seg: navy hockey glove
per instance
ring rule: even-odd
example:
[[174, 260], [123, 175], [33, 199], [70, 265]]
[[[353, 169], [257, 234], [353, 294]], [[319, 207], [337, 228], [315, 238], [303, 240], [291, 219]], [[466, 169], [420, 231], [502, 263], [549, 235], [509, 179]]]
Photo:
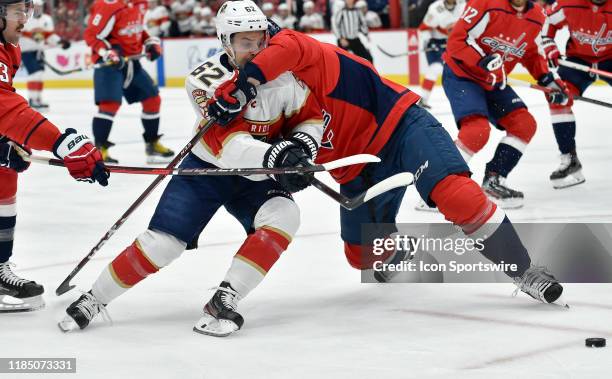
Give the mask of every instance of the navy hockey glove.
[[573, 102], [573, 98], [565, 82], [557, 76], [550, 72], [541, 77], [538, 81], [539, 86], [540, 85], [554, 90], [546, 94], [549, 103], [564, 106], [572, 106]]
[[248, 82], [246, 74], [235, 70], [231, 79], [221, 84], [216, 90], [212, 98], [206, 103], [208, 115], [215, 118], [217, 123], [223, 126], [227, 125], [239, 115], [245, 105], [255, 98], [257, 94], [255, 86]]
[[105, 166], [100, 152], [94, 146], [89, 138], [82, 134], [78, 134], [75, 129], [68, 128], [58, 139], [55, 143], [53, 149], [54, 155], [63, 161], [70, 174], [78, 181], [83, 181], [91, 183], [96, 182], [103, 186], [107, 186], [109, 174]]
[[281, 31], [281, 27], [275, 22], [272, 19], [268, 18], [268, 27], [267, 29], [269, 37], [271, 38], [273, 37]]
[[13, 142], [0, 142], [0, 167], [8, 168], [13, 170], [19, 173], [24, 171], [30, 166], [30, 162], [24, 160], [22, 156], [18, 153]]
[[154, 61], [161, 57], [162, 51], [161, 42], [159, 38], [155, 37], [150, 37], [145, 41], [144, 45], [146, 56], [149, 61]]
[[478, 66], [489, 73], [489, 82], [491, 86], [496, 87], [502, 90], [506, 88], [507, 80], [504, 65], [504, 58], [499, 54], [495, 53], [482, 58], [479, 62]]
[[[271, 145], [264, 157], [263, 166], [267, 168], [284, 167], [304, 167], [312, 165], [310, 160], [310, 156], [299, 143], [289, 140], [281, 140]], [[314, 173], [305, 173], [303, 174], [289, 174], [275, 175], [274, 178], [288, 191], [292, 193], [300, 191], [306, 188], [311, 184]]]

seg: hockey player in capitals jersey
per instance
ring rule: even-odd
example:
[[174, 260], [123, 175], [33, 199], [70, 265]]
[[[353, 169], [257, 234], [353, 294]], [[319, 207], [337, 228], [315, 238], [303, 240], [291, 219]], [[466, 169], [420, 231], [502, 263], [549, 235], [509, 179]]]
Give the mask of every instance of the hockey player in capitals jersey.
[[428, 104], [430, 95], [436, 82], [442, 73], [443, 68], [442, 55], [445, 51], [448, 37], [454, 25], [458, 20], [464, 9], [466, 3], [462, 0], [437, 0], [430, 5], [421, 25], [419, 26], [420, 36], [425, 47], [426, 58], [429, 66], [426, 70], [421, 90], [422, 98], [421, 103], [425, 108], [430, 108]]
[[100, 149], [106, 162], [117, 163], [117, 160], [110, 157], [108, 150], [113, 144], [109, 140], [114, 118], [120, 107], [123, 98], [130, 104], [137, 102], [143, 103], [141, 119], [144, 131], [145, 152], [149, 163], [164, 162], [170, 160], [175, 154], [159, 142], [160, 137], [159, 130], [161, 101], [158, 88], [138, 60], [126, 59], [131, 56], [136, 56], [144, 52], [150, 61], [154, 61], [160, 57], [162, 52], [159, 38], [149, 36], [144, 29], [143, 19], [147, 4], [145, 0], [96, 0], [91, 7], [88, 25], [84, 33], [84, 39], [92, 51], [92, 61], [97, 62], [106, 62], [112, 65], [94, 69], [94, 94], [98, 112], [93, 119], [92, 126], [96, 146]]
[[[332, 175], [340, 185], [341, 192], [348, 196], [356, 196], [371, 185], [397, 173], [406, 171], [414, 173], [416, 188], [422, 198], [432, 206], [436, 205], [448, 220], [463, 228], [466, 233], [475, 238], [485, 238], [482, 253], [493, 262], [511, 262], [517, 264], [517, 271], [506, 271], [522, 290], [544, 302], [556, 301], [562, 293], [562, 287], [555, 279], [540, 268], [530, 265], [530, 257], [504, 212], [488, 199], [480, 187], [469, 176], [469, 169], [446, 131], [432, 115], [416, 104], [419, 97], [406, 88], [381, 77], [369, 62], [330, 44], [323, 43], [299, 32], [282, 30], [271, 39], [268, 47], [262, 50], [240, 73], [247, 81], [256, 84], [270, 81], [290, 70], [309, 87], [323, 108], [328, 123], [323, 136], [317, 159], [324, 162], [359, 153], [377, 154], [382, 162], [376, 165], [357, 165], [332, 171]], [[365, 223], [381, 223], [394, 224], [406, 188], [399, 188], [388, 192], [351, 211], [341, 210], [341, 236], [345, 243], [345, 253], [350, 264], [357, 269], [372, 269], [371, 239], [361, 236], [361, 225]], [[208, 109], [219, 114], [236, 102], [227, 102], [229, 91], [223, 96], [218, 96]], [[383, 238], [397, 230], [388, 227], [372, 238]], [[247, 93], [249, 88], [241, 88], [239, 79], [235, 86], [243, 93]], [[386, 273], [381, 272], [379, 280], [385, 280]], [[399, 252], [395, 255], [401, 259], [404, 252]]]
[[[569, 29], [570, 38], [567, 43], [566, 52], [567, 60], [573, 62], [612, 72], [612, 2], [605, 0], [559, 0], [550, 7], [548, 21], [543, 31], [543, 43], [546, 55], [551, 65], [558, 67], [558, 61], [561, 56], [554, 40], [557, 31], [565, 27]], [[576, 122], [570, 103], [566, 104], [550, 104], [551, 118], [556, 139], [561, 155], [561, 165], [549, 176], [555, 188], [563, 188], [582, 183], [586, 180], [582, 173], [582, 166], [577, 156], [575, 136], [576, 132]], [[559, 77], [569, 86], [570, 93], [580, 95], [599, 78], [612, 86], [612, 79], [580, 71], [563, 66], [558, 68]]]
[[[107, 267], [93, 285], [90, 293], [84, 295], [68, 308], [66, 319], [59, 325], [65, 330], [86, 327], [94, 316], [107, 304], [149, 275], [168, 265], [186, 249], [195, 247], [199, 235], [217, 211], [222, 206], [242, 224], [248, 236], [234, 257], [230, 269], [210, 301], [204, 306], [204, 317], [193, 327], [196, 332], [218, 336], [228, 335], [242, 326], [243, 318], [237, 311], [237, 303], [257, 286], [290, 243], [299, 226], [299, 210], [289, 193], [305, 188], [308, 184], [301, 175], [279, 175], [276, 182], [266, 176], [258, 177], [222, 176], [173, 177], [163, 194], [148, 228]], [[323, 119], [321, 109], [309, 89], [289, 72], [260, 87], [256, 97], [247, 106], [242, 116], [227, 124], [215, 124], [181, 164], [183, 168], [232, 167], [270, 167], [293, 166], [315, 158], [323, 129]], [[252, 1], [245, 0], [226, 3], [220, 8], [217, 19], [217, 33], [225, 51], [206, 60], [188, 76], [186, 87], [200, 126], [208, 120], [207, 102], [228, 78], [235, 78], [234, 69], [255, 55], [266, 43], [267, 19]]]
[[60, 45], [65, 49], [70, 48], [70, 42], [62, 40], [58, 35], [54, 33], [54, 25], [51, 16], [43, 13], [44, 9], [44, 0], [33, 0], [33, 17], [26, 23], [20, 43], [22, 54], [22, 61], [29, 75], [27, 83], [29, 102], [32, 107], [38, 110], [43, 111], [48, 109], [48, 104], [42, 101], [43, 82], [42, 78], [44, 70], [44, 49]]
[[542, 52], [540, 33], [546, 19], [542, 8], [529, 0], [473, 0], [467, 3], [465, 11], [450, 35], [446, 52], [443, 57], [446, 63], [443, 74], [443, 86], [450, 103], [459, 132], [456, 143], [466, 161], [483, 148], [488, 140], [491, 122], [498, 128], [506, 131], [506, 135], [499, 143], [493, 157], [486, 166], [483, 188], [490, 197], [504, 208], [517, 208], [523, 205], [524, 194], [505, 186], [505, 179], [518, 163], [536, 130], [536, 121], [520, 98], [507, 83], [507, 76], [520, 61], [534, 78], [542, 85], [555, 90], [549, 97], [549, 101], [563, 105], [569, 102], [567, 87], [556, 74], [550, 72]]
[[[42, 300], [43, 287], [32, 281], [21, 278], [12, 272], [9, 260], [13, 252], [13, 239], [16, 222], [16, 200], [18, 173], [27, 169], [29, 165], [18, 152], [19, 146], [24, 150], [32, 149], [49, 151], [63, 161], [70, 174], [79, 181], [98, 181], [103, 187], [107, 185], [107, 174], [99, 153], [88, 138], [72, 129], [68, 129], [62, 134], [55, 125], [29, 106], [27, 101], [15, 92], [13, 85], [13, 79], [21, 61], [21, 53], [18, 43], [26, 24], [32, 13], [32, 3], [28, 0], [0, 0], [0, 312], [25, 311], [41, 308], [44, 304]], [[5, 301], [6, 297], [19, 298], [21, 302]]]

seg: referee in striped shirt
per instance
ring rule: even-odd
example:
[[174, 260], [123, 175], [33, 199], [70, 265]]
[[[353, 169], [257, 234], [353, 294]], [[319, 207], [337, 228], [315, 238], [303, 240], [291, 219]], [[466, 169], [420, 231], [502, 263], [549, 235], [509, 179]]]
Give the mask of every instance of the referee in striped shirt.
[[355, 54], [371, 62], [373, 61], [371, 54], [361, 41], [359, 37], [359, 32], [367, 36], [368, 34], [368, 28], [365, 18], [360, 10], [355, 7], [355, 0], [345, 0], [345, 7], [334, 14], [332, 21], [332, 29], [338, 40], [338, 46], [351, 51]]

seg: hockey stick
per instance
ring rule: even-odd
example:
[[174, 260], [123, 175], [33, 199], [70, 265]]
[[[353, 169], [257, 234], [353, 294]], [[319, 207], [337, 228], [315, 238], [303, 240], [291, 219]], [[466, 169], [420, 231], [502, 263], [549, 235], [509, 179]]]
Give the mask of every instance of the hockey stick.
[[[520, 86], [527, 87], [541, 91], [547, 93], [553, 92], [554, 90], [550, 88], [545, 87], [525, 81], [520, 80], [516, 79], [509, 79], [509, 83], [516, 86]], [[600, 100], [589, 98], [578, 95], [572, 95], [573, 99], [609, 108], [612, 108], [612, 103], [608, 103]]]
[[585, 65], [562, 59], [559, 60], [559, 65], [585, 72], [595, 74], [603, 77], [612, 78], [612, 73], [610, 72], [598, 69]]
[[441, 49], [445, 49], [447, 45], [442, 45], [441, 44], [440, 49], [432, 49], [432, 48], [421, 50], [415, 50], [397, 54], [391, 53], [383, 49], [380, 45], [376, 45], [379, 50], [385, 55], [391, 58], [396, 58], [405, 56], [409, 56], [418, 54], [422, 52], [438, 51]]
[[[90, 251], [78, 264], [59, 286], [56, 290], [56, 295], [60, 296], [74, 288], [75, 286], [69, 283], [77, 274], [91, 259], [123, 224], [128, 218], [144, 201], [163, 180], [167, 175], [162, 174], [158, 176], [144, 191], [136, 200], [111, 227]], [[183, 158], [187, 156], [192, 149], [202, 137], [213, 125], [216, 120], [212, 118], [202, 126], [194, 136], [173, 159], [168, 165], [166, 169], [173, 169]]]
[[[91, 66], [87, 67], [81, 67], [73, 69], [67, 70], [61, 70], [55, 67], [49, 63], [45, 60], [43, 60], [43, 64], [48, 67], [57, 74], [62, 76], [71, 74], [92, 69], [107, 67], [111, 67], [117, 64], [109, 61], [97, 63]], [[123, 62], [126, 63], [130, 61], [138, 60], [146, 56], [146, 54], [140, 54], [124, 57], [122, 57]]]
[[[262, 168], [166, 168], [135, 167], [131, 166], [105, 165], [109, 171], [114, 173], [135, 174], [156, 175], [189, 176], [221, 176], [240, 175], [244, 176], [255, 175], [271, 175], [294, 174], [315, 172], [330, 171], [338, 168], [356, 164], [371, 163], [380, 162], [380, 158], [369, 154], [359, 154], [320, 164], [304, 167]], [[52, 166], [65, 167], [62, 160], [44, 157], [19, 154], [26, 160], [35, 163], [47, 164]]]
[[352, 210], [360, 206], [371, 199], [381, 194], [393, 189], [404, 186], [408, 186], [413, 184], [413, 174], [406, 172], [400, 173], [385, 179], [369, 188], [363, 192], [354, 197], [350, 198], [336, 191], [322, 182], [314, 178], [311, 184], [337, 202], [344, 208], [348, 210]]

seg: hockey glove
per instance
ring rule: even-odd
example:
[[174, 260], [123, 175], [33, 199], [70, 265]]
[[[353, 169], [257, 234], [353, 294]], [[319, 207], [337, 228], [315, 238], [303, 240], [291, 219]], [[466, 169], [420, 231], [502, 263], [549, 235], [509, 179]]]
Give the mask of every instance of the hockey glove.
[[245, 105], [255, 98], [257, 94], [255, 86], [248, 82], [245, 74], [236, 70], [231, 79], [221, 84], [216, 90], [212, 98], [208, 100], [206, 105], [209, 116], [216, 118], [217, 123], [223, 126], [228, 124], [239, 115]]
[[479, 62], [478, 66], [489, 73], [489, 82], [491, 86], [496, 87], [502, 90], [505, 89], [507, 81], [504, 65], [504, 58], [499, 54], [495, 53], [482, 58]]
[[[281, 140], [271, 145], [264, 157], [263, 166], [267, 168], [282, 167], [303, 167], [312, 165], [309, 154], [304, 150], [300, 144], [290, 140]], [[289, 174], [275, 175], [274, 177], [285, 189], [291, 193], [301, 191], [309, 186], [314, 176], [314, 173], [306, 173], [302, 174]]]
[[547, 93], [546, 95], [549, 103], [564, 106], [572, 106], [573, 102], [573, 98], [565, 82], [561, 80], [559, 76], [549, 72], [541, 77], [538, 81], [539, 85], [552, 89], [553, 91]]
[[149, 61], [154, 61], [161, 57], [162, 51], [161, 42], [159, 38], [155, 37], [151, 37], [146, 40], [144, 44], [145, 52]]
[[0, 167], [8, 168], [13, 170], [19, 173], [24, 171], [30, 166], [30, 162], [24, 160], [22, 156], [18, 153], [13, 142], [0, 142]]
[[118, 51], [111, 49], [112, 50], [101, 49], [99, 53], [105, 65], [115, 67], [119, 70], [123, 69], [125, 65], [125, 61]]
[[281, 27], [275, 22], [272, 19], [268, 18], [268, 27], [267, 29], [269, 37], [270, 38], [274, 37], [277, 34], [281, 31]]
[[547, 58], [549, 66], [552, 68], [557, 68], [559, 65], [559, 60], [561, 55], [555, 42], [552, 38], [544, 37], [542, 41], [542, 46], [544, 50], [545, 57]]
[[58, 139], [55, 143], [53, 149], [54, 155], [63, 161], [70, 174], [78, 181], [83, 181], [91, 183], [96, 182], [105, 187], [108, 183], [109, 174], [103, 162], [101, 154], [94, 146], [89, 138], [82, 134], [77, 134], [76, 129], [68, 128]]

